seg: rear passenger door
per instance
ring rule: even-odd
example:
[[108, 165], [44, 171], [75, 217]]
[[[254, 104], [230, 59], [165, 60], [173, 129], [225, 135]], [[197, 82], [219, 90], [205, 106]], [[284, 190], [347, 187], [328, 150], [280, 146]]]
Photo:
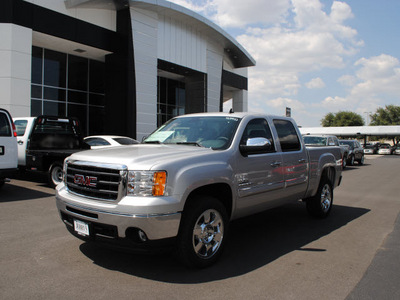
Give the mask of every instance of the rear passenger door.
[[308, 177], [308, 162], [307, 151], [301, 142], [294, 124], [288, 119], [279, 119], [275, 118], [273, 121], [277, 133], [282, 154], [282, 166], [284, 177], [284, 182], [285, 188], [282, 194], [283, 198], [293, 199], [294, 198], [301, 199], [304, 195], [307, 189]]

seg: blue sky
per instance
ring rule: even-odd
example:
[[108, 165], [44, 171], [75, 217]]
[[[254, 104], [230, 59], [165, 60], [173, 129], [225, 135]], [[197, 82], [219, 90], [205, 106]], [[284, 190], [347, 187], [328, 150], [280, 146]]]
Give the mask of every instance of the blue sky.
[[[377, 108], [392, 104], [400, 106], [400, 0], [352, 0], [342, 1], [320, 0], [172, 0], [170, 1], [188, 8], [206, 17], [218, 25], [241, 43], [257, 62], [257, 66], [249, 68], [249, 111], [283, 115], [287, 106], [292, 108], [292, 116], [300, 126], [320, 126], [320, 121], [328, 112], [349, 111], [355, 112], [366, 118], [367, 114], [375, 112]], [[228, 102], [224, 109], [231, 108]]]

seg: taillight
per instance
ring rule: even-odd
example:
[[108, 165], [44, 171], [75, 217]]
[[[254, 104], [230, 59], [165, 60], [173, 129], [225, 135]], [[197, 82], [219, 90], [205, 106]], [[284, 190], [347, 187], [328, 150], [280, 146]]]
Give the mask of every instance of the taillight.
[[13, 134], [14, 137], [18, 137], [17, 136], [16, 128], [14, 122], [12, 122]]

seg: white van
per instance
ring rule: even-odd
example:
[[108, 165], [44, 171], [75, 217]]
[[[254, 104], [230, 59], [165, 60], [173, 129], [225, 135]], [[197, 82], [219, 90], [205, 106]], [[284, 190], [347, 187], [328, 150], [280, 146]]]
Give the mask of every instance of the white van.
[[14, 124], [10, 114], [7, 110], [0, 108], [0, 187], [2, 187], [7, 180], [10, 175], [17, 171], [18, 158], [17, 153], [17, 136]]

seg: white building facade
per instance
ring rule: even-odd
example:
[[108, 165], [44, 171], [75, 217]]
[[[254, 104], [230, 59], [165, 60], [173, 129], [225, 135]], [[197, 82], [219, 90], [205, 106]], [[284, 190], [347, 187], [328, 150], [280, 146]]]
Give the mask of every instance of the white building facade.
[[241, 45], [219, 27], [203, 17], [185, 8], [163, 0], [1, 0], [0, 5], [0, 82], [0, 106], [10, 111], [13, 117], [45, 115], [73, 116], [80, 118], [85, 134], [114, 134], [125, 135], [140, 139], [174, 116], [190, 113], [222, 111], [223, 102], [231, 99], [234, 111], [247, 111], [247, 68], [256, 65], [254, 60]]

